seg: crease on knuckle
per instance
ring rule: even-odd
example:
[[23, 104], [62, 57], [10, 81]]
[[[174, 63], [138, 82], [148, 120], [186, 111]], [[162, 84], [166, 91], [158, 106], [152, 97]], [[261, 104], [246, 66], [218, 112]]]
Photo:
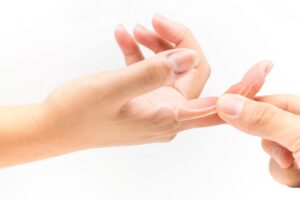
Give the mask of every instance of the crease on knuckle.
[[146, 77], [145, 76], [146, 80], [145, 80], [149, 85], [165, 83], [168, 77], [171, 73], [171, 67], [169, 63], [163, 59], [161, 59], [158, 61], [149, 60], [149, 67], [146, 67], [144, 72]]
[[181, 122], [174, 120], [174, 121], [170, 123], [168, 127], [166, 129], [166, 133], [164, 134], [169, 135], [177, 134], [179, 131], [181, 127]]
[[273, 128], [269, 126], [269, 125], [273, 119], [276, 114], [276, 110], [275, 112], [271, 107], [271, 105], [266, 104], [262, 104], [258, 106], [258, 108], [253, 111], [253, 115], [248, 119], [251, 125], [255, 126], [259, 126], [262, 131], [267, 130], [270, 132], [270, 130], [268, 129]]
[[149, 118], [148, 120], [155, 124], [167, 124], [171, 122], [175, 121], [175, 110], [174, 112], [173, 108], [169, 107], [165, 106], [167, 107], [161, 107], [156, 110], [153, 114], [154, 115], [149, 116]]

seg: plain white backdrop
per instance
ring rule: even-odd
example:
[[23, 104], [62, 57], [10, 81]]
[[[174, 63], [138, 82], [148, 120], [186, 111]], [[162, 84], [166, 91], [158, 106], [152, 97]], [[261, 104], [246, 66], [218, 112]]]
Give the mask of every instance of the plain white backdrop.
[[[260, 94], [283, 93], [300, 94], [300, 62], [299, 57], [300, 37], [300, 4], [298, 0], [121, 0], [53, 0], [49, 1], [33, 0], [0, 0], [0, 104], [14, 104], [35, 102], [43, 100], [51, 90], [63, 82], [74, 77], [108, 68], [124, 66], [123, 58], [114, 40], [113, 29], [121, 22], [131, 30], [137, 22], [150, 28], [151, 17], [157, 12], [189, 26], [201, 44], [212, 67], [212, 75], [202, 95], [219, 95], [229, 86], [239, 80], [251, 65], [262, 59], [274, 60], [275, 66]], [[157, 200], [242, 199], [299, 199], [300, 193], [298, 189], [290, 189], [273, 181], [268, 172], [268, 158], [260, 147], [260, 140], [240, 132], [226, 125], [216, 127], [190, 130], [179, 134], [173, 142], [166, 144], [153, 144], [141, 146], [99, 149], [75, 153], [29, 164], [0, 170], [0, 200], [50, 200], [54, 199], [69, 200], [97, 200], [101, 199], [114, 200]], [[146, 50], [146, 55], [151, 56], [150, 52]]]

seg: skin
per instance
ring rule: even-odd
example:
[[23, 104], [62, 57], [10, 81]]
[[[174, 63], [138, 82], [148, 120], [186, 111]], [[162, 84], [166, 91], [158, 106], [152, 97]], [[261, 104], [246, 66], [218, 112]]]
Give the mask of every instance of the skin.
[[[179, 131], [197, 127], [205, 127], [225, 123], [216, 113], [216, 107], [217, 97], [197, 98], [209, 77], [210, 70], [202, 51], [196, 40], [188, 29], [182, 25], [168, 20], [160, 16], [154, 16], [153, 21], [154, 32], [146, 30], [141, 31], [139, 26], [134, 29], [134, 38], [127, 32], [123, 26], [118, 26], [115, 33], [117, 41], [124, 54], [127, 66], [125, 67], [84, 76], [67, 82], [53, 91], [44, 101], [32, 105], [0, 106], [0, 168], [46, 158], [85, 149], [113, 146], [145, 144], [147, 143], [171, 141]], [[265, 77], [270, 70], [272, 63], [265, 61], [253, 66], [241, 81], [230, 88], [226, 93], [236, 93], [253, 98], [263, 84]], [[138, 43], [142, 44], [155, 52], [153, 57], [145, 59], [138, 47]]]
[[[258, 97], [255, 96], [262, 86], [265, 78], [272, 68], [273, 64], [267, 60], [256, 64], [247, 72], [242, 80], [227, 90], [222, 98], [211, 97], [196, 99], [186, 102], [185, 106], [181, 107], [176, 110], [176, 120], [183, 122], [180, 130], [199, 127], [203, 127], [221, 124], [225, 122], [243, 131], [263, 138], [262, 143], [263, 149], [271, 156], [269, 168], [270, 172], [274, 179], [281, 183], [291, 187], [300, 187], [300, 171], [298, 167], [300, 164], [300, 124], [300, 97], [289, 95], [277, 95]], [[124, 54], [127, 63], [131, 63], [143, 60], [143, 56], [138, 47], [138, 42], [151, 50], [155, 53], [175, 48], [179, 46], [193, 49], [197, 51], [202, 59], [204, 58], [202, 51], [196, 40], [185, 26], [168, 20], [159, 15], [154, 17], [152, 22], [155, 32], [150, 31], [141, 25], [137, 25], [134, 31], [134, 37], [130, 36], [123, 26], [119, 26], [116, 30], [116, 38]], [[222, 100], [231, 94], [238, 94], [238, 97], [244, 100], [245, 104], [239, 114], [234, 116], [227, 115], [222, 108]], [[191, 98], [196, 97], [203, 87], [193, 87], [187, 92], [183, 91], [180, 84], [187, 85], [198, 81], [203, 84], [203, 79], [199, 79], [195, 77], [196, 81], [191, 79], [195, 78], [191, 74], [174, 85], [181, 94], [187, 98]], [[233, 103], [225, 106], [234, 106], [239, 105], [238, 103]], [[208, 66], [205, 62], [199, 66]], [[126, 39], [126, 44], [122, 41]]]
[[237, 95], [224, 95], [217, 101], [217, 111], [220, 117], [227, 123], [237, 128], [242, 131], [262, 138], [262, 145], [265, 152], [269, 154], [271, 158], [269, 166], [270, 172], [274, 179], [281, 183], [290, 187], [300, 187], [300, 170], [298, 166], [300, 166], [300, 97], [292, 95], [276, 95], [257, 97], [255, 99], [256, 101]]
[[[155, 53], [157, 53], [171, 49], [184, 47], [195, 50], [198, 54], [200, 58], [200, 62], [198, 66], [192, 70], [184, 77], [173, 85], [175, 89], [177, 89], [186, 99], [195, 98], [186, 102], [185, 105], [177, 109], [173, 109], [176, 114], [176, 120], [185, 122], [181, 124], [181, 130], [218, 125], [225, 122], [221, 119], [220, 119], [216, 112], [216, 107], [217, 97], [210, 97], [195, 99], [200, 93], [207, 78], [205, 79], [201, 78], [203, 73], [209, 76], [211, 70], [207, 70], [208, 66], [209, 66], [198, 42], [189, 29], [184, 25], [171, 21], [160, 15], [155, 15], [152, 20], [152, 24], [154, 31], [149, 30], [141, 25], [137, 25], [133, 31], [133, 36], [130, 35], [123, 25], [119, 25], [115, 31], [115, 36], [125, 58], [126, 64], [129, 64], [143, 60], [144, 57], [138, 45], [139, 43]], [[267, 75], [270, 71], [273, 65], [270, 61], [264, 61], [256, 64], [248, 71], [240, 82], [230, 87], [225, 93], [235, 93], [243, 95], [252, 99], [261, 88]], [[179, 86], [186, 86], [184, 87], [177, 87]], [[199, 71], [199, 73], [194, 71]], [[189, 84], [193, 86], [192, 88]]]

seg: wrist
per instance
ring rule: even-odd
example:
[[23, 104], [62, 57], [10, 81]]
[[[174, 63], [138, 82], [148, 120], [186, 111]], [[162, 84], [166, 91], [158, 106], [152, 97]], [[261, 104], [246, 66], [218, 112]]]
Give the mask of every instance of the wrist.
[[0, 106], [0, 167], [4, 167], [23, 163], [42, 159], [58, 155], [72, 151], [69, 146], [65, 146], [65, 143], [61, 141], [62, 138], [58, 138], [55, 131], [55, 125], [51, 119], [53, 116], [49, 115], [49, 109], [45, 103], [36, 103], [36, 104], [13, 106]]

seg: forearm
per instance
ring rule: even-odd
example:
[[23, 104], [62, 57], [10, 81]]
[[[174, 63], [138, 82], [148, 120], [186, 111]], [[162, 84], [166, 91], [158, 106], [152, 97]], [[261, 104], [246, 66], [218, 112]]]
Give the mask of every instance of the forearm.
[[47, 115], [43, 105], [41, 104], [30, 104], [32, 105], [12, 106], [0, 106], [0, 167], [4, 167], [45, 158], [61, 154], [68, 151], [57, 138], [51, 137], [51, 129], [47, 119]]

